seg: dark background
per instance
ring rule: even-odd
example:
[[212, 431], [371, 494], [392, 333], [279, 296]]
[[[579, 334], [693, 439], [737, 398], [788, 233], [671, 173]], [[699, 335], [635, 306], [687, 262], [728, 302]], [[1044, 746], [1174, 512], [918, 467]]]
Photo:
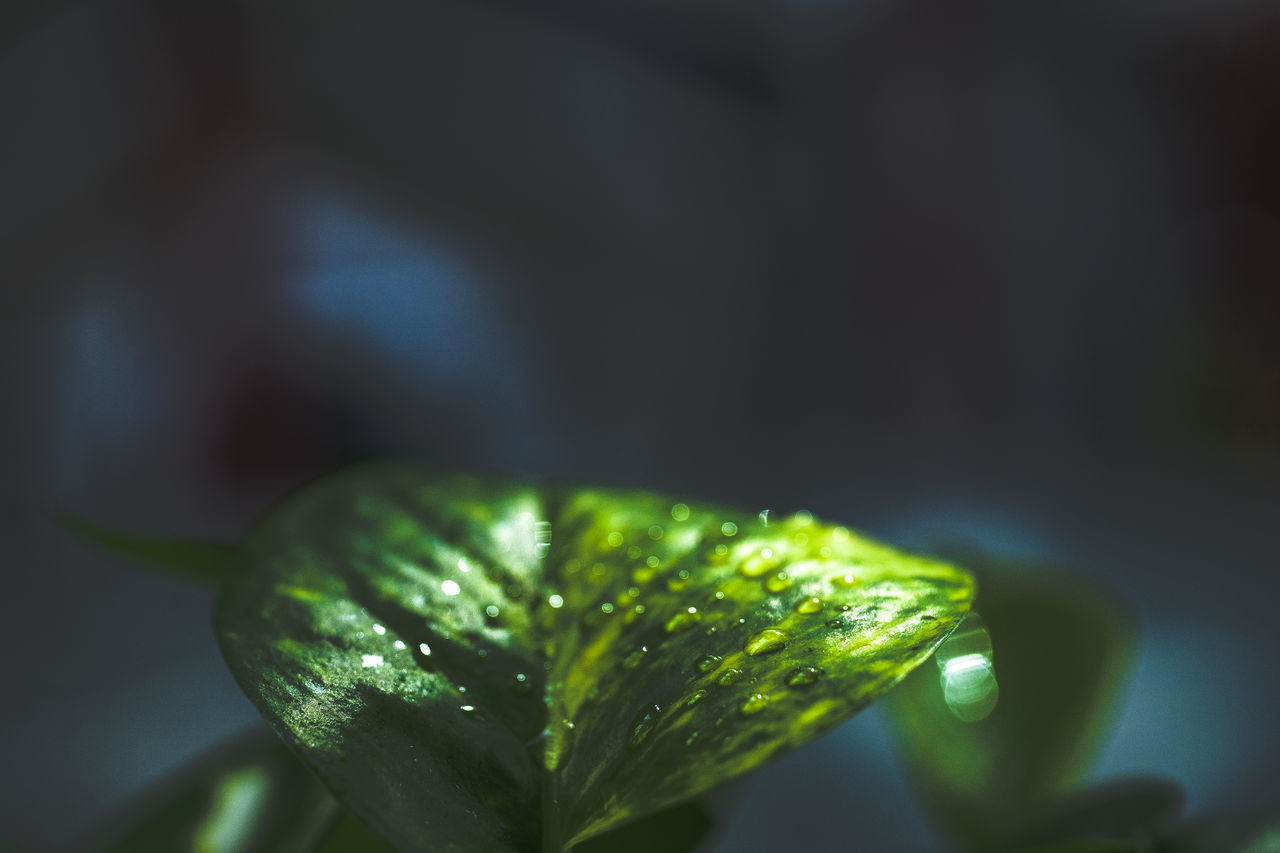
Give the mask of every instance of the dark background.
[[[1191, 811], [1274, 803], [1280, 786], [1277, 540], [1280, 504], [1280, 18], [1267, 2], [842, 2], [591, 0], [265, 3], [21, 2], [0, 10], [0, 341], [5, 701], [0, 706], [0, 839], [23, 851], [62, 844], [124, 799], [257, 718], [222, 666], [209, 627], [209, 594], [93, 551], [53, 527], [48, 513], [65, 507], [126, 528], [235, 541], [271, 502], [310, 478], [356, 458], [404, 456], [519, 475], [626, 484], [751, 505], [809, 509], [910, 547], [959, 536], [1010, 554], [1053, 558], [1114, 589], [1131, 607], [1141, 638], [1095, 778], [1140, 772], [1172, 776], [1187, 788]], [[872, 850], [933, 846], [873, 711], [747, 781], [737, 821], [714, 850], [840, 850], [863, 836]]]

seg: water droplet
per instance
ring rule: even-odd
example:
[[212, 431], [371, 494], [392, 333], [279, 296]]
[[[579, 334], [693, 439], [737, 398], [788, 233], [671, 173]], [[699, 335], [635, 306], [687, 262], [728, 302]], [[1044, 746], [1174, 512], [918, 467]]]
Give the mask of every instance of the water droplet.
[[665, 626], [665, 630], [669, 633], [674, 633], [690, 627], [700, 621], [701, 616], [696, 607], [690, 606], [684, 610], [677, 613], [669, 619]]
[[548, 552], [552, 538], [552, 524], [548, 521], [538, 521], [533, 524], [534, 538], [534, 552], [536, 557], [540, 559], [545, 557]]
[[790, 687], [800, 687], [809, 686], [817, 683], [824, 674], [823, 670], [819, 668], [811, 666], [801, 666], [790, 671], [786, 676], [785, 683]]
[[758, 517], [764, 527], [768, 527], [769, 523], [769, 516], [772, 510], [768, 509], [763, 509], [758, 515]]
[[641, 661], [648, 652], [647, 644], [629, 653], [622, 663], [622, 667], [627, 670], [634, 669]]
[[460, 592], [460, 586], [454, 580], [446, 580], [441, 583], [441, 589], [444, 594], [448, 596], [457, 596]]
[[491, 604], [485, 607], [485, 615], [490, 618], [497, 618], [501, 612], [496, 605]]
[[819, 556], [824, 559], [830, 559], [833, 555], [833, 550], [829, 545], [824, 545], [819, 548]]
[[614, 609], [614, 605], [609, 602], [603, 602], [600, 607], [601, 612], [605, 614], [609, 614], [613, 613]]
[[760, 693], [755, 693], [740, 706], [740, 712], [745, 715], [753, 715], [765, 709], [769, 703], [769, 698], [766, 694]]
[[731, 668], [722, 673], [716, 682], [722, 686], [728, 686], [740, 681], [743, 675], [741, 670], [736, 668]]
[[422, 655], [426, 656], [430, 656], [432, 653], [430, 646], [425, 642], [421, 642], [418, 647]]
[[993, 711], [998, 701], [999, 689], [994, 670], [990, 635], [977, 613], [971, 613], [950, 637], [940, 645], [935, 656], [940, 672], [940, 681], [947, 706], [957, 718], [965, 722], [975, 722], [985, 718]]
[[639, 712], [632, 724], [629, 739], [630, 746], [637, 747], [648, 737], [655, 725], [661, 712], [661, 707], [655, 704], [650, 704]]
[[642, 550], [639, 545], [632, 545], [627, 547], [626, 553], [629, 559], [637, 559], [641, 556]]
[[576, 558], [570, 558], [564, 562], [562, 571], [566, 575], [572, 575], [581, 570], [581, 562]]
[[646, 558], [645, 565], [652, 569], [656, 569], [660, 564], [660, 560], [658, 556], [654, 555], [651, 555]]
[[736, 535], [738, 528], [737, 524], [731, 521], [726, 521], [721, 526], [721, 531], [724, 536], [730, 537]]
[[682, 522], [688, 519], [690, 515], [690, 508], [685, 503], [676, 503], [670, 510], [671, 517], [678, 522]]
[[609, 547], [619, 547], [623, 542], [623, 536], [621, 532], [617, 531], [611, 531], [606, 538], [606, 542]]
[[777, 558], [772, 548], [765, 547], [758, 552], [747, 557], [738, 567], [739, 573], [748, 578], [760, 577], [775, 570], [781, 561]]
[[385, 635], [387, 629], [380, 624], [375, 623], [372, 627], [374, 632], [379, 635]]
[[650, 539], [656, 541], [661, 539], [665, 532], [662, 526], [655, 524], [648, 527], [647, 534]]
[[528, 695], [532, 690], [532, 684], [525, 673], [516, 673], [511, 684], [512, 690], [516, 693], [522, 695]]
[[688, 570], [682, 569], [674, 576], [669, 579], [667, 583], [668, 588], [672, 591], [678, 591], [684, 589], [689, 585], [691, 576]]
[[477, 657], [483, 659], [487, 658], [488, 654], [488, 650], [483, 648], [477, 649]]
[[757, 655], [770, 653], [779, 650], [785, 646], [789, 638], [786, 632], [776, 628], [766, 628], [751, 637], [743, 648], [748, 655]]
[[775, 594], [784, 592], [791, 587], [792, 583], [790, 577], [786, 571], [780, 571], [769, 577], [765, 582], [765, 586], [768, 591]]
[[713, 551], [714, 555], [719, 558], [723, 558], [727, 556], [729, 552], [728, 546], [722, 543], [716, 545]]
[[686, 738], [684, 742], [685, 746], [690, 746], [698, 739], [700, 735], [700, 731], [695, 731]]
[[795, 523], [801, 526], [807, 526], [813, 523], [814, 518], [811, 512], [801, 509], [792, 516]]
[[834, 576], [830, 579], [830, 583], [838, 588], [847, 589], [858, 586], [862, 583], [857, 576], [851, 572], [846, 572], [840, 575]]
[[726, 599], [726, 593], [722, 590], [717, 590], [713, 595], [714, 599], [718, 601]]
[[469, 705], [461, 705], [460, 710], [464, 715], [471, 719], [479, 721], [483, 720], [484, 717], [476, 707], [468, 704]]
[[701, 689], [695, 691], [687, 696], [683, 701], [682, 705], [686, 708], [690, 708], [698, 704], [706, 695], [706, 691]]
[[395, 649], [400, 650], [407, 650], [407, 645], [401, 640], [396, 640], [393, 645]]
[[564, 600], [562, 596], [558, 594], [553, 594], [548, 597], [548, 605], [554, 609], [558, 609], [563, 606]]
[[714, 654], [705, 654], [697, 659], [693, 665], [695, 670], [700, 673], [705, 673], [710, 671], [715, 668], [722, 661], [722, 657]]
[[362, 655], [362, 666], [368, 668], [380, 666], [383, 664], [384, 660], [381, 655], [371, 654]]
[[845, 623], [839, 619], [832, 619], [825, 623], [826, 627], [834, 629], [843, 628]]
[[819, 597], [808, 597], [800, 601], [795, 608], [798, 613], [805, 614], [811, 614], [820, 612], [824, 606], [824, 602]]

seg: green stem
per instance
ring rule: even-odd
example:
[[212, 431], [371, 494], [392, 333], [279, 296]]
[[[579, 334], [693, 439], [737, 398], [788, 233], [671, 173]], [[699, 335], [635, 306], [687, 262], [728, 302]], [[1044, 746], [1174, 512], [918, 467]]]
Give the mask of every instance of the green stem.
[[550, 771], [544, 778], [542, 790], [541, 816], [542, 832], [542, 853], [563, 853], [564, 849], [561, 827], [559, 800], [559, 774]]

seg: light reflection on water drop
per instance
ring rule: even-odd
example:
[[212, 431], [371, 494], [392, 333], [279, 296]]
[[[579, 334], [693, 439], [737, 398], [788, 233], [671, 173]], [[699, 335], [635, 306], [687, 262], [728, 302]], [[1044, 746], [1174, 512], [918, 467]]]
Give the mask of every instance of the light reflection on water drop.
[[939, 648], [936, 655], [944, 701], [955, 716], [963, 722], [977, 722], [987, 717], [996, 707], [999, 691], [994, 669], [990, 635], [977, 613], [969, 615], [961, 625]]

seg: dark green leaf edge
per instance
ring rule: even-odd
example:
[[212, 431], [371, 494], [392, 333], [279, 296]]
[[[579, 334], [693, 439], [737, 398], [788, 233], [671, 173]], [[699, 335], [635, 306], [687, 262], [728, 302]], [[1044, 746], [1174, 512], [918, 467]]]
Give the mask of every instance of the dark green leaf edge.
[[83, 541], [165, 573], [208, 584], [217, 584], [226, 579], [238, 550], [237, 546], [193, 540], [143, 536], [108, 527], [71, 513], [63, 512], [56, 517], [60, 526]]

